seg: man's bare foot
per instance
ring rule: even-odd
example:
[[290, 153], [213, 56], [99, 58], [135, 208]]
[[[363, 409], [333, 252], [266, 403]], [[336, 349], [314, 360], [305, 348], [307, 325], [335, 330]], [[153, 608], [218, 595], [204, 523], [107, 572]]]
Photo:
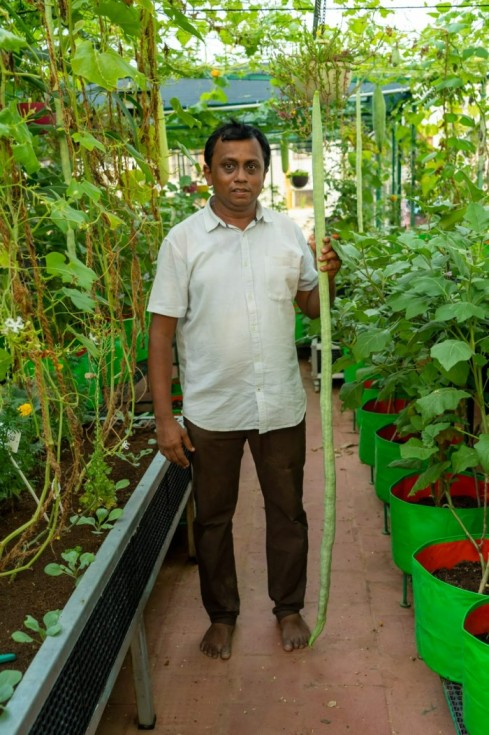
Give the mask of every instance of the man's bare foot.
[[220, 623], [213, 623], [206, 632], [200, 644], [200, 650], [206, 655], [212, 658], [220, 658], [227, 661], [231, 656], [231, 642], [235, 626], [230, 624]]
[[307, 647], [310, 636], [310, 631], [307, 624], [299, 613], [294, 613], [284, 617], [278, 621], [281, 633], [283, 649], [287, 652], [297, 649], [301, 649]]

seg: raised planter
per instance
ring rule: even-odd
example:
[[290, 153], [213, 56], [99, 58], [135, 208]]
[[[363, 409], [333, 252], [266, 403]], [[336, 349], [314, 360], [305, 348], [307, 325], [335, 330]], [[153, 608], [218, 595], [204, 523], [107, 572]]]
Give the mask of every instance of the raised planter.
[[375, 433], [378, 429], [393, 422], [400, 412], [408, 403], [408, 399], [398, 398], [394, 398], [383, 400], [374, 398], [367, 400], [357, 412], [357, 420], [359, 428], [359, 457], [361, 462], [368, 465], [373, 468], [375, 463], [375, 447], [374, 443]]
[[469, 735], [487, 735], [489, 719], [489, 598], [477, 602], [469, 609], [464, 618], [462, 635], [463, 639], [463, 720]]
[[153, 729], [155, 722], [143, 620], [143, 611], [185, 506], [192, 512], [190, 472], [168, 462], [158, 453], [125, 506], [123, 515], [110, 532], [60, 615], [61, 633], [55, 637], [48, 637], [39, 650], [0, 718], [0, 735], [91, 735], [96, 729], [121, 666], [130, 647], [132, 655], [139, 724], [141, 729]]
[[[463, 649], [462, 628], [465, 615], [471, 606], [480, 600], [487, 600], [487, 596], [452, 585], [434, 576], [433, 572], [444, 567], [449, 569], [461, 562], [478, 562], [478, 555], [473, 545], [466, 537], [458, 537], [439, 540], [423, 546], [414, 553], [412, 566], [415, 618], [416, 645], [419, 655], [430, 668], [441, 676], [454, 682], [461, 683], [463, 679]], [[484, 539], [483, 552], [486, 559], [489, 551], [489, 539]]]

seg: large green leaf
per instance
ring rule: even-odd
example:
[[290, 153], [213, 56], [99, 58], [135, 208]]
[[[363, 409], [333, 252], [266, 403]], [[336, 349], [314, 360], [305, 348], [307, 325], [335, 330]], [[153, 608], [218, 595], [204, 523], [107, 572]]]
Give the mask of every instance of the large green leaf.
[[446, 321], [455, 320], [458, 322], [462, 322], [474, 317], [481, 319], [485, 319], [489, 314], [489, 309], [487, 310], [475, 304], [468, 302], [461, 302], [457, 303], [451, 303], [442, 305], [436, 310], [435, 317], [436, 321]]
[[0, 50], [7, 52], [17, 52], [28, 45], [25, 39], [12, 33], [4, 28], [0, 28]]
[[489, 226], [489, 208], [485, 207], [479, 203], [470, 203], [467, 207], [465, 214], [464, 222], [469, 225], [474, 232], [485, 235]]
[[462, 444], [459, 448], [452, 453], [451, 457], [452, 467], [455, 474], [461, 473], [470, 468], [476, 467], [480, 461], [479, 457], [475, 449], [469, 447], [464, 444]]
[[412, 488], [409, 494], [411, 496], [420, 490], [429, 487], [438, 480], [440, 479], [445, 472], [450, 466], [450, 462], [446, 461], [436, 463], [430, 466], [423, 472], [419, 476]]
[[61, 231], [65, 234], [70, 229], [76, 229], [85, 224], [89, 220], [86, 214], [80, 210], [71, 207], [65, 199], [58, 199], [52, 203], [50, 216], [52, 220]]
[[489, 434], [480, 434], [478, 441], [473, 445], [479, 459], [481, 465], [485, 474], [489, 474]]
[[88, 294], [77, 289], [67, 288], [63, 288], [62, 292], [71, 299], [72, 303], [80, 310], [86, 312], [93, 312], [96, 303], [94, 299]]
[[460, 340], [449, 339], [437, 344], [432, 347], [430, 353], [433, 358], [437, 359], [446, 370], [450, 370], [456, 363], [463, 361], [468, 361], [474, 354], [473, 350], [467, 343]]
[[140, 36], [141, 30], [140, 9], [136, 6], [130, 6], [115, 0], [102, 0], [93, 6], [94, 12], [107, 17], [115, 24], [119, 25], [128, 36]]
[[466, 391], [454, 388], [440, 388], [425, 396], [415, 401], [415, 405], [420, 409], [424, 421], [428, 421], [449, 411], [454, 411], [462, 399], [470, 397], [470, 394]]
[[427, 460], [437, 452], [437, 447], [429, 447], [424, 445], [422, 441], [416, 438], [412, 438], [400, 446], [400, 456], [404, 459], [414, 459]]
[[90, 288], [97, 276], [93, 270], [77, 259], [68, 257], [64, 254], [59, 252], [52, 252], [47, 254], [46, 259], [46, 270], [50, 276], [60, 277], [64, 283], [75, 283], [81, 287], [86, 289]]
[[72, 66], [74, 73], [82, 77], [88, 81], [108, 90], [116, 90], [119, 79], [131, 78], [143, 89], [145, 85], [145, 77], [114, 51], [110, 48], [103, 52], [97, 51], [90, 41], [82, 41], [78, 45], [72, 60]]
[[356, 342], [352, 348], [352, 352], [356, 360], [360, 361], [374, 353], [381, 352], [392, 342], [392, 336], [389, 330], [382, 329], [373, 327], [367, 331], [359, 334]]

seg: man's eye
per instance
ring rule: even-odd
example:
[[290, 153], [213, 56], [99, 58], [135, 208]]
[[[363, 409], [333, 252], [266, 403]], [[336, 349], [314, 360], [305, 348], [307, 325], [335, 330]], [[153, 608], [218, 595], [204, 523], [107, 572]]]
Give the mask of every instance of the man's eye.
[[225, 163], [224, 166], [225, 171], [231, 171], [235, 169], [234, 164], [230, 163]]
[[255, 171], [257, 170], [257, 166], [256, 163], [249, 163], [247, 167], [249, 171]]

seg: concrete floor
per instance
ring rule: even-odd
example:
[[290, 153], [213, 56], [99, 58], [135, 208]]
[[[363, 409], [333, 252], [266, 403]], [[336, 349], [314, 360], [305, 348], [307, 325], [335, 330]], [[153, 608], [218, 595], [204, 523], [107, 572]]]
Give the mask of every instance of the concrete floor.
[[[401, 608], [402, 576], [391, 560], [390, 538], [383, 534], [383, 508], [370, 483], [370, 468], [358, 462], [357, 437], [350, 412], [341, 413], [335, 389], [335, 443], [337, 458], [337, 518], [330, 597], [325, 631], [311, 649], [286, 653], [282, 649], [267, 593], [264, 552], [264, 516], [261, 496], [250, 453], [245, 453], [237, 514], [235, 520], [235, 540], [242, 609], [234, 639], [232, 658], [227, 662], [209, 659], [199, 652], [199, 641], [208, 624], [200, 602], [197, 567], [187, 559], [182, 533], [175, 538], [145, 611], [157, 719], [154, 731], [160, 735], [403, 735], [453, 735], [455, 731], [439, 678], [417, 657], [414, 639], [412, 608]], [[304, 615], [312, 627], [315, 622], [319, 581], [319, 554], [323, 517], [323, 472], [319, 396], [314, 390], [308, 361], [301, 363], [308, 397], [308, 450], [305, 485], [305, 501], [310, 527], [309, 587]], [[97, 731], [97, 735], [128, 735], [138, 733], [130, 660], [126, 660]]]

